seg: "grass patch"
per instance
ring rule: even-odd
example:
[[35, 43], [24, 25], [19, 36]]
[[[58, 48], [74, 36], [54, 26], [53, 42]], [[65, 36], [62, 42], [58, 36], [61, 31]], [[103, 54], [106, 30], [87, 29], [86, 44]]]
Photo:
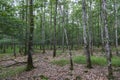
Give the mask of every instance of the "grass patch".
[[62, 60], [56, 60], [52, 61], [52, 63], [60, 66], [66, 66], [64, 65], [69, 64], [69, 61], [65, 59], [60, 59]]
[[114, 56], [112, 59], [112, 65], [116, 67], [120, 67], [120, 57]]
[[41, 80], [48, 80], [48, 78], [43, 75], [40, 75]]
[[0, 79], [3, 78], [4, 79], [5, 78], [12, 77], [13, 76], [21, 73], [24, 72], [26, 67], [24, 66], [18, 66], [20, 67], [12, 68], [5, 69], [1, 70], [4, 72], [0, 73]]
[[5, 54], [0, 54], [0, 58], [2, 58], [7, 55]]
[[57, 55], [61, 55], [63, 51], [61, 50], [57, 50], [56, 53]]
[[92, 64], [96, 65], [105, 66], [107, 64], [106, 59], [107, 58], [101, 57], [92, 56], [91, 58]]
[[77, 56], [73, 57], [74, 64], [75, 63], [82, 64], [86, 64], [86, 61], [85, 56]]
[[[98, 65], [103, 66], [107, 65], [107, 62], [105, 57], [101, 57], [91, 56], [91, 60], [93, 65]], [[73, 59], [74, 63], [81, 64], [86, 64], [86, 57], [84, 56], [77, 56], [73, 57]], [[60, 59], [62, 60], [56, 60], [52, 61], [52, 63], [60, 66], [65, 66], [63, 65], [69, 64], [69, 60], [65, 59]], [[120, 61], [119, 57], [115, 56], [112, 58], [112, 65], [115, 67], [120, 67]]]
[[[99, 65], [103, 66], [106, 65], [106, 59], [103, 57], [101, 57], [91, 56], [91, 60], [93, 65]], [[86, 64], [86, 57], [84, 56], [77, 56], [73, 57], [73, 59], [74, 63], [81, 64]]]
[[0, 59], [3, 58], [8, 57], [6, 56], [11, 56], [11, 54], [7, 53], [2, 53], [4, 54], [0, 54]]

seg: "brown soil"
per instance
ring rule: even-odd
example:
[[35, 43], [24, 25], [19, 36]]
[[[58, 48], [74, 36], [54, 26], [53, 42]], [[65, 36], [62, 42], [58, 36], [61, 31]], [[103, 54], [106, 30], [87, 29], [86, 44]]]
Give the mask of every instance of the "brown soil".
[[[5, 80], [45, 80], [40, 78], [45, 76], [45, 77], [49, 78], [47, 79], [49, 80], [108, 80], [107, 77], [107, 67], [100, 66], [94, 65], [92, 69], [88, 69], [84, 66], [86, 65], [80, 64], [74, 64], [74, 70], [72, 71], [69, 70], [69, 64], [65, 66], [61, 67], [61, 66], [51, 64], [50, 62], [53, 60], [63, 58], [68, 58], [68, 53], [61, 55], [57, 56], [56, 58], [52, 58], [52, 52], [50, 51], [44, 54], [37, 54], [33, 55], [34, 63], [34, 65], [36, 68], [30, 71], [26, 71], [20, 74], [14, 76], [8, 79]], [[0, 65], [5, 66], [10, 65], [8, 64], [13, 64], [16, 62], [12, 61], [2, 61], [4, 62], [0, 62]], [[120, 72], [116, 70], [115, 72], [114, 70], [114, 74], [115, 78], [114, 80], [120, 80]], [[28, 57], [18, 57], [15, 59], [14, 60], [18, 62], [23, 61], [23, 62], [27, 60], [25, 59]], [[75, 54], [76, 55], [78, 55], [79, 52]], [[117, 69], [116, 67], [115, 69]]]

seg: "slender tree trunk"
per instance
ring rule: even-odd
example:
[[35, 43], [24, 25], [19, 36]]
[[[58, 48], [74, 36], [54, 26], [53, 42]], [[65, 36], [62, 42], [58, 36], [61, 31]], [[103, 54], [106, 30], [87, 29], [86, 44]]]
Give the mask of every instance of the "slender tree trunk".
[[[50, 27], [52, 28], [52, 1], [50, 0], [50, 6], [51, 10], [50, 17], [50, 24], [51, 26]], [[53, 43], [51, 38], [50, 43], [50, 48], [52, 51], [52, 47]], [[51, 33], [52, 33], [52, 32], [51, 31]]]
[[[74, 43], [73, 39], [75, 34], [71, 34], [70, 44], [71, 46], [71, 50], [75, 49], [74, 48], [74, 44], [77, 44], [75, 43]], [[72, 16], [72, 23], [74, 26], [74, 18]], [[73, 32], [75, 29], [73, 26], [72, 28]], [[67, 15], [68, 15], [68, 14], [67, 13]], [[67, 22], [68, 24], [68, 21]], [[77, 31], [76, 30], [76, 32], [77, 32]], [[77, 41], [77, 40], [76, 39], [76, 41]]]
[[[81, 45], [82, 40], [80, 36], [81, 36], [80, 29], [79, 27], [78, 32], [78, 50], [82, 44]], [[80, 24], [78, 19], [77, 22], [77, 24], [80, 28]]]
[[6, 48], [4, 43], [3, 46], [3, 53], [6, 53]]
[[[60, 6], [60, 9], [62, 14], [60, 15], [63, 15], [63, 32], [64, 36], [62, 36], [66, 38], [66, 42], [68, 47], [70, 59], [70, 70], [73, 70], [73, 63], [71, 50], [69, 44], [68, 39], [67, 32], [64, 26], [64, 19], [65, 13], [64, 8], [64, 6], [62, 11], [61, 7]], [[67, 23], [68, 25], [68, 20]], [[64, 43], [63, 42], [63, 44], [64, 44]], [[63, 45], [63, 47], [64, 47], [64, 46]]]
[[[61, 37], [60, 35], [62, 34], [61, 31], [61, 20], [60, 9], [58, 9], [58, 16], [59, 15], [58, 19], [57, 23], [58, 21], [58, 29], [57, 33], [58, 31], [57, 36], [58, 36], [57, 39], [57, 44], [60, 49], [61, 44], [60, 46], [61, 42], [61, 39], [60, 41]], [[59, 8], [60, 4], [58, 4], [58, 8]]]
[[57, 12], [57, 8], [58, 0], [56, 0], [55, 10], [54, 21], [54, 44], [53, 48], [54, 46], [53, 57], [56, 57], [56, 20]]
[[64, 10], [65, 6], [64, 5], [61, 11], [63, 16], [62, 18], [63, 18], [62, 26], [63, 24], [62, 31], [63, 31], [62, 34], [62, 48], [64, 53], [65, 51], [65, 35], [64, 31], [65, 23], [65, 8]]
[[42, 9], [43, 13], [42, 20], [42, 41], [43, 53], [45, 53], [45, 7], [44, 3], [45, 5], [44, 1], [43, 4], [44, 8]]
[[90, 12], [89, 17], [89, 46], [90, 54], [93, 55], [93, 51], [92, 40], [92, 0], [90, 0], [90, 9], [89, 14]]
[[26, 14], [25, 19], [26, 17], [26, 22], [25, 35], [25, 50], [24, 55], [27, 55], [28, 51], [27, 53], [28, 49], [28, 0], [26, 0]]
[[68, 47], [70, 59], [70, 70], [73, 70], [73, 65], [72, 54], [69, 44], [68, 39], [67, 32], [65, 28], [64, 29], [65, 36], [66, 38], [66, 42]]
[[115, 22], [115, 26], [114, 24], [115, 28], [115, 43], [116, 51], [116, 55], [120, 54], [118, 52], [118, 24], [117, 13], [116, 0], [114, 0], [114, 10]]
[[113, 76], [112, 68], [111, 59], [111, 55], [109, 41], [109, 34], [108, 30], [107, 17], [107, 13], [106, 4], [107, 6], [106, 0], [102, 0], [102, 8], [103, 16], [102, 16], [104, 21], [104, 25], [105, 35], [105, 50], [107, 59], [108, 67], [108, 76], [109, 78]]
[[88, 68], [92, 68], [90, 55], [88, 42], [87, 39], [88, 41], [87, 31], [86, 27], [87, 27], [86, 21], [87, 21], [86, 8], [85, 9], [86, 4], [85, 0], [82, 0], [82, 12], [84, 13], [82, 13], [83, 27], [83, 32], [84, 44], [84, 48], [86, 56], [87, 66]]
[[15, 43], [15, 39], [13, 37], [13, 49], [14, 57], [16, 57], [16, 48]]
[[[49, 29], [52, 28], [52, 0], [50, 0], [50, 16], [49, 25], [50, 23], [49, 28]], [[50, 33], [50, 38], [49, 43], [50, 41], [49, 47], [51, 51], [52, 49], [52, 42], [53, 44], [52, 40], [53, 41], [51, 37], [53, 31], [51, 29], [50, 31], [51, 35]]]
[[65, 17], [64, 6], [63, 7], [60, 5], [59, 4], [60, 14], [62, 17], [62, 41], [61, 39], [62, 43], [61, 41], [62, 45], [62, 48], [63, 54], [65, 50], [64, 45], [65, 38], [64, 29], [65, 21]]
[[27, 66], [27, 70], [30, 70], [34, 68], [33, 63], [32, 55], [33, 53], [33, 40], [34, 26], [34, 22], [33, 9], [33, 0], [30, 0], [29, 3], [29, 15], [30, 13], [29, 18], [30, 22], [29, 20], [30, 31], [29, 36], [28, 49], [28, 53]]
[[102, 53], [105, 52], [104, 41], [104, 32], [103, 27], [104, 27], [103, 23], [103, 19], [102, 15], [103, 17], [102, 8], [102, 0], [100, 0], [100, 19], [99, 17], [100, 25], [101, 36], [101, 40], [102, 46], [101, 45], [102, 49], [101, 47]]
[[[63, 30], [62, 35], [62, 47], [63, 53], [65, 51], [64, 46], [64, 28], [63, 28], [62, 32]], [[64, 20], [64, 18], [63, 16], [63, 22]], [[64, 26], [64, 22], [63, 23], [63, 27]]]

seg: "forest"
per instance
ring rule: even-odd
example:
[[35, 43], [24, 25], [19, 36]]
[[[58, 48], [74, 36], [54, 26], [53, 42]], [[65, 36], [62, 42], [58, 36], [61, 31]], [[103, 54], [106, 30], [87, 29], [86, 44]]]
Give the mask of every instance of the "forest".
[[120, 0], [0, 0], [0, 80], [120, 80], [120, 26]]

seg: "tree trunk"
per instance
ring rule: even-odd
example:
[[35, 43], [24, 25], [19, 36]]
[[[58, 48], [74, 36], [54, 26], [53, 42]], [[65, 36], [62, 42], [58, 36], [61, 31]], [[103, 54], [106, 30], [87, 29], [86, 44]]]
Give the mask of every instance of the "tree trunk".
[[[62, 34], [62, 46], [63, 54], [65, 50], [64, 47], [64, 28], [61, 30], [63, 31]], [[64, 22], [64, 18], [63, 16], [63, 20]], [[63, 25], [64, 27], [64, 23], [63, 21]]]
[[105, 52], [104, 41], [104, 32], [103, 28], [104, 24], [103, 26], [103, 20], [102, 15], [103, 17], [102, 8], [102, 0], [100, 0], [100, 19], [99, 17], [100, 21], [99, 19], [100, 23], [100, 27], [101, 35], [101, 39], [102, 47], [101, 45], [102, 49], [101, 47], [102, 53]]
[[56, 20], [57, 12], [57, 8], [58, 0], [56, 0], [55, 10], [54, 21], [54, 46], [53, 44], [54, 49], [53, 53], [53, 57], [56, 57]]
[[25, 45], [24, 43], [25, 46], [25, 50], [24, 55], [27, 55], [28, 47], [28, 0], [26, 0], [26, 22], [25, 35]]
[[15, 43], [15, 39], [13, 37], [13, 52], [15, 58], [16, 56], [16, 48]]
[[90, 0], [90, 5], [89, 18], [89, 46], [90, 54], [93, 55], [93, 51], [92, 40], [92, 0]]
[[105, 50], [107, 59], [108, 67], [108, 76], [110, 79], [113, 75], [112, 68], [111, 59], [111, 55], [109, 41], [109, 36], [108, 32], [109, 34], [108, 30], [107, 17], [107, 11], [106, 7], [107, 3], [106, 5], [106, 0], [102, 0], [102, 9], [103, 17], [102, 15], [104, 22], [104, 26], [105, 36], [105, 40], [104, 38], [105, 42]]
[[114, 27], [115, 25], [115, 43], [116, 51], [116, 55], [119, 55], [118, 48], [118, 22], [117, 15], [117, 11], [116, 0], [114, 0], [114, 10], [115, 22]]
[[62, 32], [63, 30], [62, 35], [62, 48], [64, 53], [65, 49], [65, 45], [64, 47], [65, 43], [65, 36], [64, 32], [65, 20], [65, 16], [64, 5], [61, 11], [63, 13], [60, 15], [63, 15], [62, 20], [63, 18], [62, 22], [63, 20], [62, 24], [63, 28], [62, 26]]
[[67, 32], [65, 28], [64, 29], [65, 36], [66, 38], [66, 42], [68, 47], [70, 59], [70, 70], [73, 70], [73, 65], [72, 54], [69, 44], [68, 39]]
[[89, 45], [87, 39], [88, 41], [87, 31], [86, 27], [87, 27], [86, 21], [87, 21], [86, 8], [85, 9], [86, 4], [85, 0], [82, 0], [82, 12], [84, 13], [82, 13], [83, 27], [83, 32], [84, 44], [84, 48], [86, 56], [87, 66], [88, 68], [92, 68], [90, 54], [89, 49]]
[[42, 22], [42, 41], [43, 53], [45, 53], [45, 4], [44, 6], [45, 3], [43, 1], [43, 6], [42, 13], [43, 11]]
[[29, 36], [28, 49], [28, 53], [27, 66], [27, 70], [30, 70], [34, 68], [33, 63], [32, 55], [33, 53], [33, 40], [34, 26], [34, 22], [33, 9], [33, 0], [30, 0], [29, 3], [29, 15], [30, 13], [29, 18], [30, 22], [29, 20], [30, 31]]
[[[51, 10], [51, 12], [50, 12], [50, 26], [52, 28], [52, 1], [50, 0], [50, 10]], [[50, 39], [50, 50], [52, 50], [52, 45], [53, 45], [52, 39]], [[52, 30], [51, 30], [52, 31]], [[51, 32], [52, 33], [52, 32]]]

